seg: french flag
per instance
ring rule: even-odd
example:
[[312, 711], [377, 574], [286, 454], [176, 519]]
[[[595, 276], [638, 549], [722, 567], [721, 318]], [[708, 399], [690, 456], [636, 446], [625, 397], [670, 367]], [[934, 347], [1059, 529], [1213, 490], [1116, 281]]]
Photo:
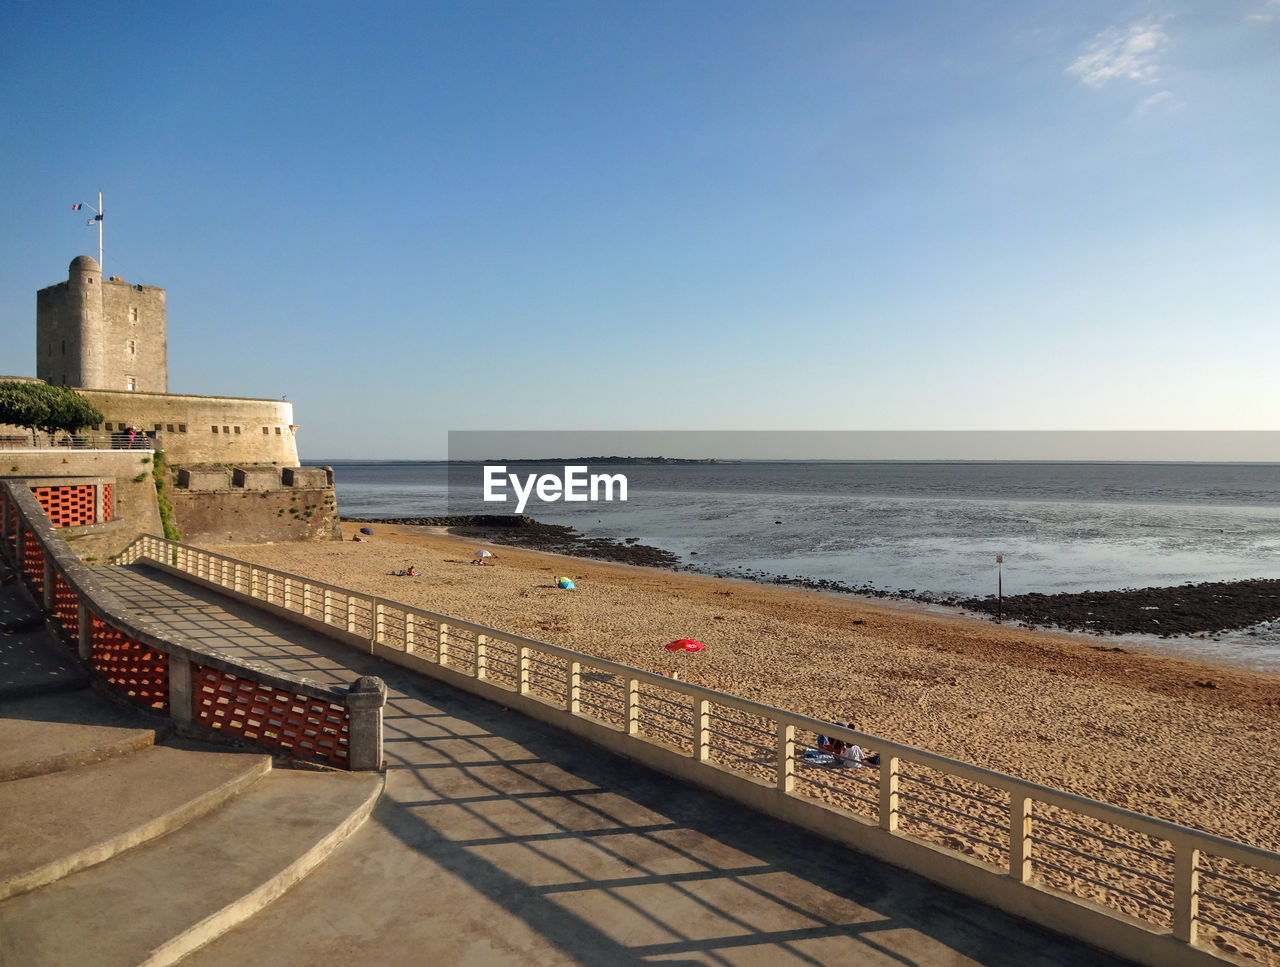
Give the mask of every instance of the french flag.
[[76, 203], [71, 206], [71, 210], [75, 211], [80, 210], [84, 207], [82, 203]]

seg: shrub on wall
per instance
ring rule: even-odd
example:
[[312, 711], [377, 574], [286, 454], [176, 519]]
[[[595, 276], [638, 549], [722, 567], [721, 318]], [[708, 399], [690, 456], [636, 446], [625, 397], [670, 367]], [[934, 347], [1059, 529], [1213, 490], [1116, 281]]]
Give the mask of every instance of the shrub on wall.
[[182, 540], [182, 532], [177, 526], [173, 508], [167, 494], [167, 485], [164, 456], [164, 452], [157, 450], [154, 454], [154, 460], [152, 470], [157, 496], [157, 502], [165, 538], [171, 540], [178, 541]]

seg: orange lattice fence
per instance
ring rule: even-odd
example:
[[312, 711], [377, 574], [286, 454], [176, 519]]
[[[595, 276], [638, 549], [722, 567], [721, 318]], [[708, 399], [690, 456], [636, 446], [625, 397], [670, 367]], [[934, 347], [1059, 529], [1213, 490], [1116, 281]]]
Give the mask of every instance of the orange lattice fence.
[[23, 564], [24, 569], [37, 590], [43, 593], [44, 585], [44, 551], [30, 531], [24, 531]]
[[134, 640], [95, 616], [92, 621], [91, 665], [115, 688], [141, 706], [167, 712], [169, 687], [168, 654]]
[[112, 483], [103, 484], [102, 513], [102, 521], [110, 521], [114, 519], [114, 487]]
[[265, 685], [213, 668], [193, 663], [191, 667], [193, 721], [228, 734], [240, 736], [298, 757], [344, 768], [348, 767], [349, 713], [344, 706]]
[[72, 526], [97, 523], [95, 511], [95, 485], [82, 485], [42, 487], [33, 487], [33, 492], [41, 504], [54, 527]]
[[74, 588], [63, 578], [62, 574], [55, 571], [54, 582], [54, 614], [68, 633], [73, 636], [77, 635], [79, 630], [78, 607], [78, 595]]

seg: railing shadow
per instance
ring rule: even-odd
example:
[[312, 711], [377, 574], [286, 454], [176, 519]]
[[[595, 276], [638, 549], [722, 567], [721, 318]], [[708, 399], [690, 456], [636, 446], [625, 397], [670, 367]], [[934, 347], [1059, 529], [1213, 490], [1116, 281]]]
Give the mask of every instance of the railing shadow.
[[901, 871], [636, 764], [497, 705], [292, 625], [287, 621], [148, 567], [113, 568], [110, 580], [118, 594], [190, 636], [196, 624], [219, 642], [211, 647], [321, 681], [349, 681], [353, 674], [377, 674], [389, 687], [383, 726], [389, 785], [373, 819], [401, 844], [455, 877], [569, 957], [585, 963], [766, 963], [999, 964], [1117, 964], [1106, 957]]

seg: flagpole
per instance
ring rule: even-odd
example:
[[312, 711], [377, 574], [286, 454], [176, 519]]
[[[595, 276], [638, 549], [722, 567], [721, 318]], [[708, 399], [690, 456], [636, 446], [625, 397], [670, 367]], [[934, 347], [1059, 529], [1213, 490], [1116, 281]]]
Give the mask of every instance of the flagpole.
[[103, 239], [102, 192], [99, 190], [98, 195], [97, 217], [99, 233], [99, 268], [101, 272], [103, 268]]

